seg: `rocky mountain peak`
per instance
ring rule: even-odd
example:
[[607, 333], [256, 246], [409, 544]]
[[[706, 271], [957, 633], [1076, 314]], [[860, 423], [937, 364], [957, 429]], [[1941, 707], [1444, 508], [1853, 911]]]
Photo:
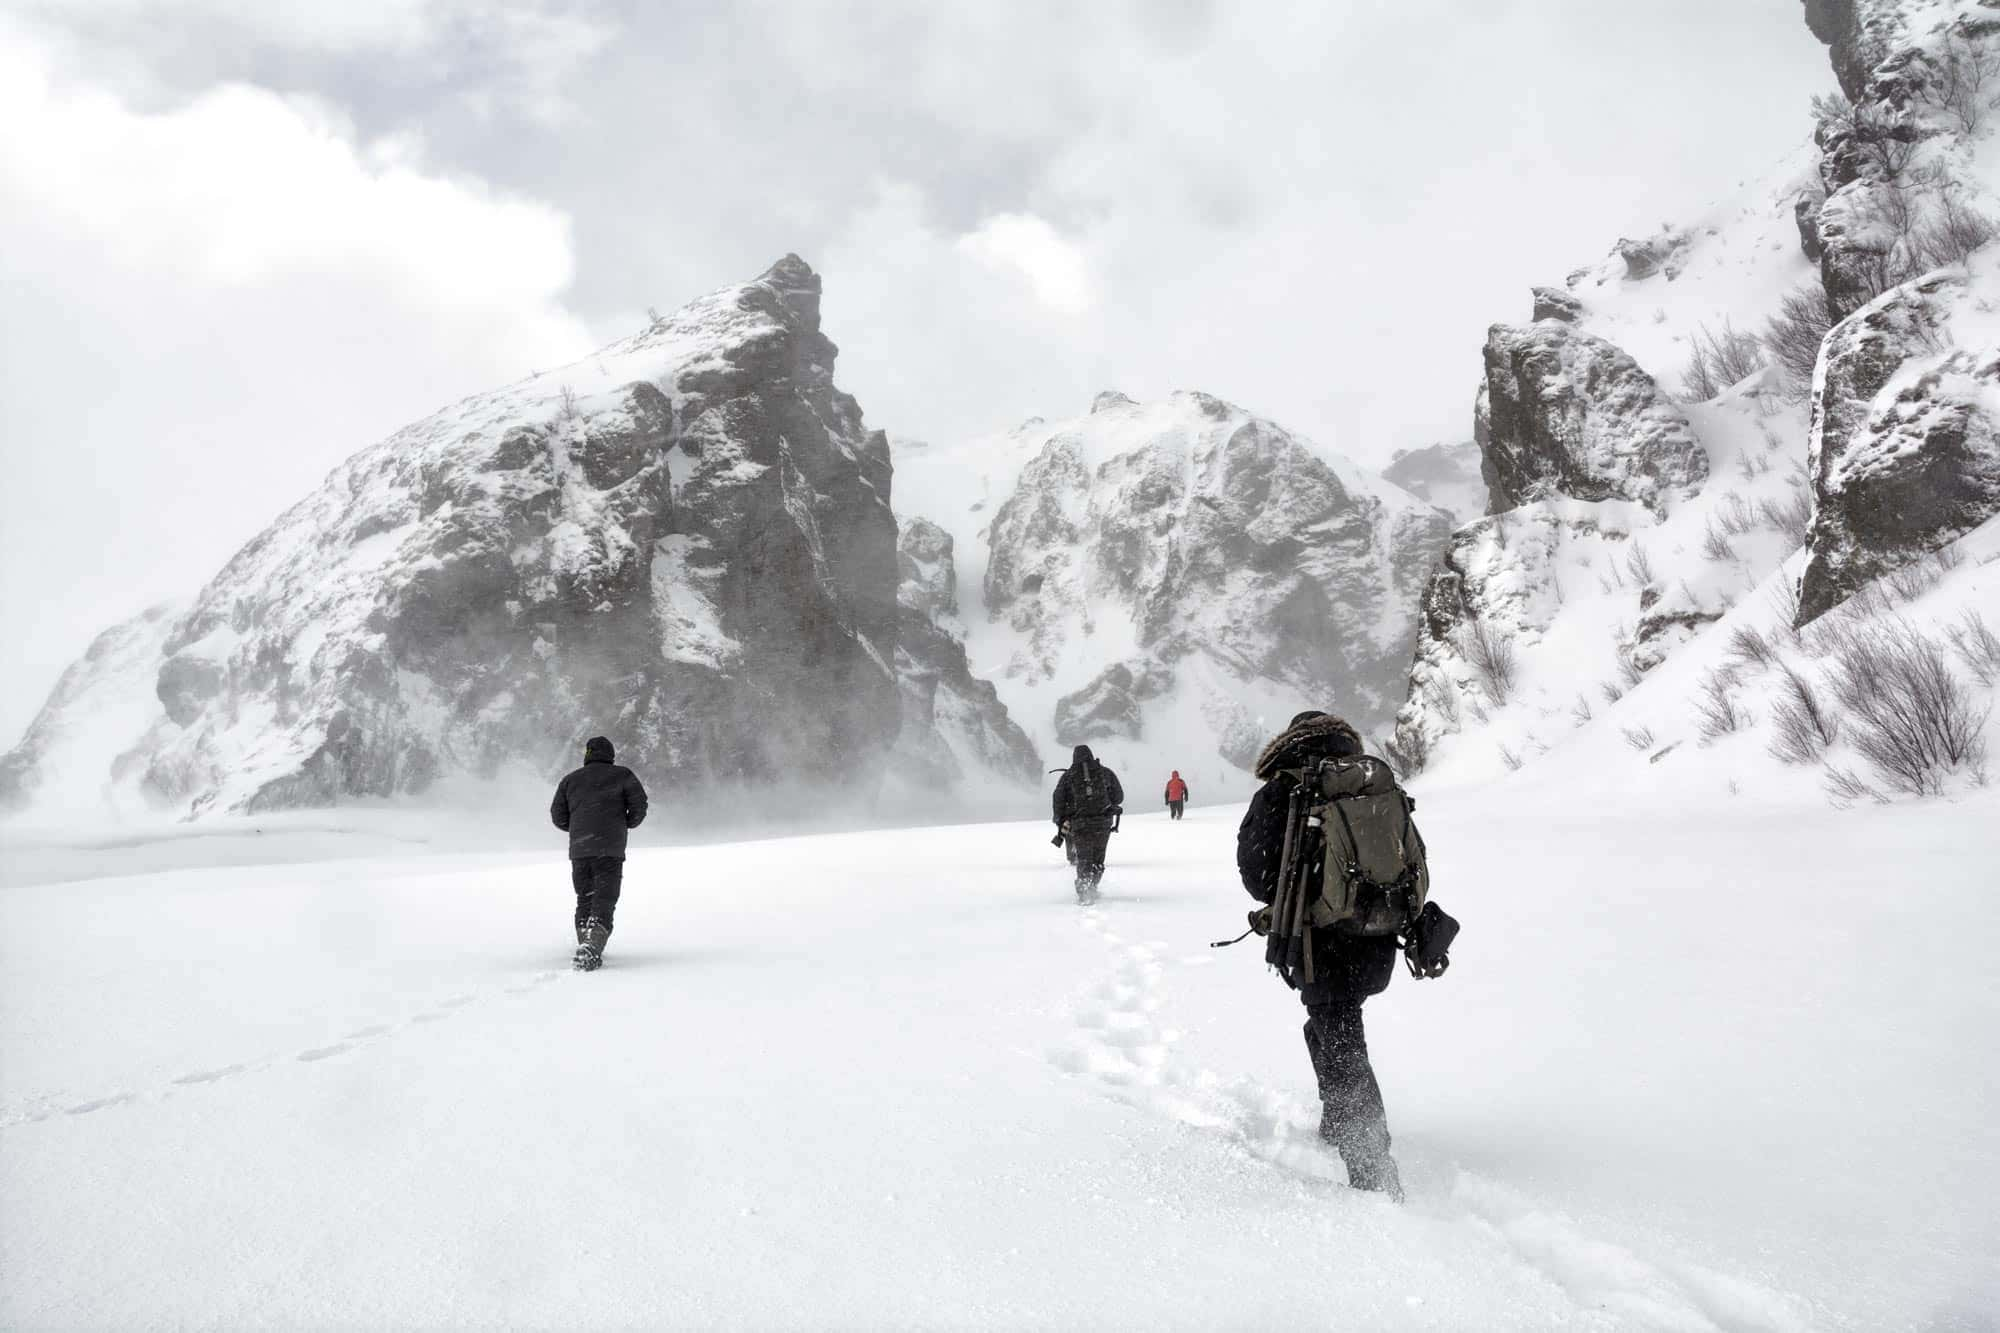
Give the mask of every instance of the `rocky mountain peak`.
[[[450, 774], [549, 773], [568, 761], [580, 736], [608, 733], [635, 767], [687, 796], [775, 778], [830, 781], [863, 798], [913, 737], [903, 720], [896, 663], [903, 638], [922, 639], [952, 698], [978, 699], [963, 659], [937, 667], [924, 613], [902, 608], [888, 444], [832, 380], [836, 348], [820, 334], [820, 277], [790, 254], [752, 281], [707, 295], [580, 362], [450, 406], [350, 459], [228, 562], [183, 615], [124, 638], [126, 671], [79, 674], [48, 706], [58, 715], [101, 709], [120, 690], [139, 701], [116, 751], [93, 762], [111, 785], [182, 814], [304, 806], [417, 791]], [[911, 548], [943, 566], [930, 609], [949, 612], [949, 550], [917, 532]], [[34, 755], [18, 754], [5, 766], [13, 794], [29, 795], [39, 779]], [[1017, 773], [1030, 766], [1006, 752], [1003, 709], [976, 726]]]

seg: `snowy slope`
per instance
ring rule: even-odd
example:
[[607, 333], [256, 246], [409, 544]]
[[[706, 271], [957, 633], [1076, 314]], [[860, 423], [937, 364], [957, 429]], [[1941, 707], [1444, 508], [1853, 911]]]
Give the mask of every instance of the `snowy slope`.
[[1179, 768], [1202, 800], [1247, 790], [1247, 764], [1269, 731], [1307, 704], [1339, 708], [1367, 727], [1384, 720], [1398, 698], [1415, 630], [1415, 597], [1450, 522], [1445, 514], [1329, 450], [1208, 395], [1185, 391], [1148, 405], [1106, 392], [1085, 416], [1055, 422], [1033, 419], [1004, 436], [947, 447], [898, 448], [898, 503], [950, 531], [958, 554], [958, 602], [974, 672], [992, 678], [1012, 714], [1054, 763], [1065, 762], [1072, 743], [1089, 742], [1143, 794]]
[[[569, 894], [560, 855], [407, 856], [261, 867], [147, 870], [151, 846], [92, 854], [111, 879], [0, 891], [0, 1321], [12, 1326], [1274, 1327], [1310, 1317], [1354, 1328], [1771, 1330], [1978, 1327], [2000, 1304], [1991, 1203], [2000, 1175], [1990, 1115], [2000, 1084], [1966, 1043], [2000, 1019], [1987, 971], [2000, 916], [1978, 873], [2000, 853], [1994, 796], [1865, 815], [1736, 800], [1709, 784], [1631, 793], [1593, 780], [1589, 802], [1508, 789], [1422, 800], [1440, 898], [1466, 921], [1455, 968], [1440, 982], [1398, 981], [1368, 1008], [1373, 1050], [1411, 1197], [1404, 1209], [1350, 1192], [1311, 1136], [1316, 1115], [1295, 1004], [1249, 946], [1211, 951], [1247, 905], [1229, 872], [1236, 809], [1127, 820], [1099, 909], [1071, 906], [1064, 867], [1035, 822], [638, 852], [604, 972], [566, 972]], [[1942, 957], [1914, 926], [1947, 920], [1956, 949]], [[1892, 945], [1882, 935], [1888, 902], [1914, 927]]]
[[[1816, 142], [1707, 210], [1571, 273], [1562, 287], [1535, 288], [1532, 324], [1493, 329], [1477, 426], [1500, 513], [1458, 531], [1426, 596], [1426, 625], [1395, 734], [1398, 756], [1448, 785], [1530, 771], [1576, 735], [1595, 735], [1610, 765], [1620, 737], [1644, 757], [1649, 736], [1684, 736], [1727, 693], [1768, 724], [1791, 686], [1787, 675], [1729, 646], [1743, 629], [1793, 645], [1818, 667], [1833, 653], [1836, 628], [1800, 639], [1794, 628], [1854, 599], [1852, 626], [1910, 600], [1890, 583], [1926, 576], [1911, 563], [1950, 549], [2000, 510], [2000, 229], [1950, 263], [1936, 232], [1951, 208], [1968, 217], [2000, 218], [2000, 107], [1968, 127], [1936, 105], [1938, 72], [1955, 51], [2000, 59], [2000, 28], [1962, 0], [1829, 0], [1807, 8], [1845, 83], [1895, 151], [1873, 146], [1823, 113]], [[1619, 350], [1682, 400], [1678, 409], [1706, 464], [1670, 505], [1628, 506], [1659, 461], [1644, 457], [1649, 433], [1570, 347]], [[1967, 615], [2000, 623], [2000, 592], [1959, 553], [1938, 575], [1950, 615], [1924, 618], [1911, 645], [1938, 653], [1974, 713], [1991, 706], [1993, 681], [1952, 640], [1974, 632]], [[1801, 364], [1779, 365], [1757, 340], [1790, 301], [1822, 316]], [[1610, 424], [1562, 439], [1560, 411], [1502, 413], [1503, 393], [1585, 403]], [[1783, 776], [1763, 774], [1761, 757], [1733, 768], [1724, 781], [1830, 781], [1847, 769], [1837, 754]], [[1880, 297], [1851, 293], [1872, 247], [1896, 250]], [[1758, 729], [1727, 714], [1688, 748]], [[1614, 485], [1571, 462], [1580, 435]], [[1950, 764], [1952, 782], [1976, 780], [1980, 759]], [[1671, 661], [1670, 686], [1647, 675]], [[1631, 466], [1606, 440], [1641, 459]]]

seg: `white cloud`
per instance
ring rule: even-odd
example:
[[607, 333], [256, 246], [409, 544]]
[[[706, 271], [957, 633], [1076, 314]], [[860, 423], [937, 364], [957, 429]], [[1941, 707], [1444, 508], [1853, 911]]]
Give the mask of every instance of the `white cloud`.
[[1071, 314], [1081, 313], [1093, 305], [1094, 297], [1088, 264], [1082, 252], [1041, 218], [1029, 214], [1010, 213], [993, 216], [958, 241], [962, 250], [990, 268], [1011, 270], [1026, 280], [1042, 303], [1055, 310]]
[[58, 75], [52, 52], [25, 34], [0, 26], [0, 122], [33, 130], [0, 137], [0, 285], [9, 295], [0, 335], [0, 463], [10, 480], [0, 504], [0, 615], [23, 631], [0, 673], [0, 731], [17, 731], [58, 669], [106, 622], [153, 600], [190, 593], [238, 547], [346, 455], [454, 398], [585, 353], [594, 342], [563, 302], [574, 264], [568, 217], [554, 208], [427, 168], [410, 139], [358, 143], [342, 118], [313, 103], [243, 86], [218, 87], [179, 107], [140, 112], [100, 87]]

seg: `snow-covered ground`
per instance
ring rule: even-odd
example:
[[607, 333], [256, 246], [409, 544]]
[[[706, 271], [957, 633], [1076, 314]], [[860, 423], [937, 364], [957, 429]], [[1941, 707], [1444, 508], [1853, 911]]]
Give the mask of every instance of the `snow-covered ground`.
[[1044, 823], [1028, 822], [636, 850], [605, 970], [567, 972], [570, 895], [560, 853], [414, 853], [356, 828], [359, 855], [327, 860], [330, 826], [290, 864], [191, 866], [188, 844], [95, 846], [67, 861], [47, 847], [0, 894], [0, 1321], [8, 1326], [992, 1326], [1766, 1329], [1984, 1327], [2000, 1307], [2000, 1138], [1995, 1131], [2000, 795], [1886, 808], [1753, 805], [1718, 790], [1627, 797], [1603, 784], [1541, 782], [1421, 796], [1439, 899], [1466, 923], [1454, 970], [1439, 982], [1398, 981], [1369, 1007], [1371, 1040], [1411, 1198], [1404, 1208], [1350, 1192], [1311, 1136], [1316, 1114], [1295, 1004], [1248, 944], [1207, 948], [1242, 927], [1230, 807], [1128, 819], [1098, 908], [1078, 909]]

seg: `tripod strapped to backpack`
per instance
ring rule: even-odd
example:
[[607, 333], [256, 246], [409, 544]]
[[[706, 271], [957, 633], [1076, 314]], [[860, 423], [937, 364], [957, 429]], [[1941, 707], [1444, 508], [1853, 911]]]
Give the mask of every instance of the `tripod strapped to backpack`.
[[1415, 803], [1397, 784], [1387, 764], [1371, 756], [1328, 759], [1285, 773], [1292, 778], [1275, 895], [1271, 907], [1252, 913], [1251, 930], [1267, 935], [1266, 961], [1296, 985], [1314, 983], [1313, 931], [1326, 929], [1357, 937], [1400, 937], [1413, 976], [1436, 977], [1450, 965], [1445, 954], [1458, 925], [1428, 900], [1429, 879], [1425, 846], [1411, 816]]

